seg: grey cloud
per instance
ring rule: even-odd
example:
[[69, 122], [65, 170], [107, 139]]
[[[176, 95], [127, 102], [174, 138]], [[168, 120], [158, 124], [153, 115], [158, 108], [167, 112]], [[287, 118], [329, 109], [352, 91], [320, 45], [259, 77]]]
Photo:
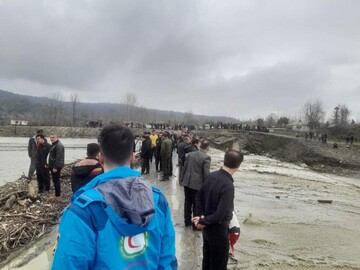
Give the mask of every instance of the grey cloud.
[[215, 115], [220, 114], [234, 116], [264, 114], [279, 110], [295, 115], [307, 99], [324, 98], [324, 104], [330, 108], [336, 100], [359, 107], [350, 97], [342, 95], [338, 86], [344, 84], [350, 96], [357, 96], [360, 85], [360, 79], [352, 76], [350, 81], [345, 81], [337, 71], [343, 67], [351, 74], [356, 74], [360, 59], [360, 18], [358, 14], [360, 2], [348, 0], [341, 1], [212, 1], [198, 0], [150, 2], [144, 0], [122, 1], [23, 1], [15, 0], [0, 3], [1, 42], [0, 47], [0, 88], [11, 91], [36, 93], [36, 89], [52, 89], [56, 88], [76, 91], [83, 95], [83, 101], [119, 102], [125, 91], [135, 92], [142, 106]]

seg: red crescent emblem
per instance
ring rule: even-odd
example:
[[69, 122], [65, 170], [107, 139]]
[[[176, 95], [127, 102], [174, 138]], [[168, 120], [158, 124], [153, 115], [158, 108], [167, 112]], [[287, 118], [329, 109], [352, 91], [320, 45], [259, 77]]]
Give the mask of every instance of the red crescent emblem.
[[131, 248], [136, 248], [140, 246], [136, 246], [131, 243], [132, 236], [129, 236], [128, 239], [128, 246]]

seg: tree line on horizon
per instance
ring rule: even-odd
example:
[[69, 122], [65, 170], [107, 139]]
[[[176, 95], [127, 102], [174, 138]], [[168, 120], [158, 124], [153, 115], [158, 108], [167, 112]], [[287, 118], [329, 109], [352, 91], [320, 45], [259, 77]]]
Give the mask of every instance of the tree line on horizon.
[[190, 110], [186, 112], [180, 112], [160, 110], [147, 108], [138, 104], [136, 95], [131, 93], [125, 93], [121, 103], [85, 103], [81, 102], [77, 93], [72, 94], [66, 97], [59, 92], [52, 94], [49, 98], [27, 96], [15, 94], [7, 91], [0, 90], [0, 124], [9, 124], [11, 119], [22, 120], [27, 120], [29, 125], [48, 126], [67, 126], [78, 127], [85, 126], [92, 121], [100, 121], [105, 124], [111, 122], [115, 123], [134, 122], [139, 123], [190, 124], [195, 124], [224, 121], [229, 122], [236, 122], [235, 118], [223, 116], [216, 116], [196, 115]]
[[6, 124], [11, 118], [21, 118], [29, 121], [29, 125], [60, 126], [84, 126], [91, 121], [100, 121], [104, 123], [114, 122], [119, 123], [129, 122], [148, 123], [183, 124], [201, 125], [205, 124], [216, 125], [216, 123], [240, 123], [262, 127], [284, 127], [289, 124], [306, 125], [312, 130], [316, 128], [333, 126], [338, 127], [356, 124], [355, 121], [349, 119], [351, 111], [345, 104], [341, 105], [336, 105], [331, 113], [329, 118], [325, 121], [325, 112], [323, 104], [320, 100], [309, 101], [304, 104], [301, 112], [302, 116], [298, 119], [287, 116], [279, 116], [274, 113], [269, 114], [266, 118], [240, 120], [230, 117], [197, 115], [192, 113], [192, 111], [183, 112], [166, 111], [151, 109], [139, 106], [136, 95], [128, 92], [124, 94], [123, 98], [120, 104], [113, 103], [109, 104], [99, 103], [81, 103], [78, 94], [74, 93], [67, 98], [59, 92], [53, 94], [48, 98], [43, 98], [19, 95], [9, 92], [0, 90], [0, 120], [2, 124]]
[[312, 101], [308, 101], [303, 105], [301, 113], [302, 116], [297, 119], [292, 119], [289, 117], [283, 116], [279, 117], [273, 113], [269, 114], [266, 118], [258, 118], [256, 121], [258, 126], [268, 126], [266, 127], [285, 126], [291, 122], [297, 125], [304, 125], [308, 126], [310, 130], [315, 130], [319, 128], [326, 127], [344, 127], [355, 124], [355, 120], [349, 118], [351, 111], [348, 106], [344, 104], [335, 106], [328, 119], [325, 119], [325, 112], [323, 104], [320, 100], [316, 100]]

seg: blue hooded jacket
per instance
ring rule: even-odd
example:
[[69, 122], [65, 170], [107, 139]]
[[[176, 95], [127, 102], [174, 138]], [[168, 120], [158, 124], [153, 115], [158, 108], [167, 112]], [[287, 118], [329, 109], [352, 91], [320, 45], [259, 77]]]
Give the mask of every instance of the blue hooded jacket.
[[168, 204], [164, 195], [158, 188], [150, 185], [147, 181], [140, 177], [140, 173], [127, 167], [119, 167], [98, 176], [75, 193], [72, 199], [72, 204], [65, 210], [59, 226], [59, 239], [52, 266], [53, 270], [62, 269], [70, 270], [75, 269], [91, 269], [177, 269], [177, 262], [175, 254], [175, 233]]

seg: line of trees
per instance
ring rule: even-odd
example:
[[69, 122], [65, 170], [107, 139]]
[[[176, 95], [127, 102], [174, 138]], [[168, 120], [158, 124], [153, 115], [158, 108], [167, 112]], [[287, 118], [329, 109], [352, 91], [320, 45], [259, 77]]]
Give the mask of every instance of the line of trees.
[[312, 130], [325, 126], [326, 127], [333, 126], [338, 127], [342, 127], [355, 124], [355, 121], [350, 119], [351, 110], [344, 104], [335, 106], [334, 110], [331, 113], [329, 119], [325, 122], [325, 112], [323, 104], [320, 100], [315, 100], [306, 102], [303, 106], [301, 112], [302, 117], [299, 119], [291, 121], [290, 117], [284, 116], [279, 117], [274, 113], [269, 114], [266, 118], [258, 118], [255, 122], [258, 127], [285, 127], [291, 122], [303, 125], [306, 125]]
[[[21, 120], [29, 120], [30, 125], [67, 126], [85, 126], [89, 121], [105, 123], [111, 122], [122, 123], [127, 122], [177, 124], [187, 124], [200, 125], [219, 122], [228, 123], [240, 122], [234, 118], [224, 117], [213, 117], [196, 115], [190, 110], [184, 113], [180, 113], [172, 111], [161, 111], [154, 109], [149, 109], [138, 105], [138, 101], [136, 95], [130, 92], [124, 93], [120, 104], [114, 104], [106, 109], [102, 108], [96, 104], [91, 105], [80, 102], [79, 95], [74, 93], [67, 97], [59, 92], [53, 94], [47, 99], [46, 103], [35, 104], [23, 97], [9, 101], [1, 101], [0, 114], [4, 120], [4, 115], [9, 117], [24, 118]], [[322, 126], [334, 126], [338, 127], [345, 126], [349, 124], [355, 124], [355, 121], [349, 119], [351, 111], [345, 104], [335, 106], [328, 120], [325, 123], [325, 113], [323, 103], [319, 100], [307, 101], [302, 107], [301, 118], [297, 119], [297, 123], [305, 124], [311, 129], [316, 129]], [[291, 121], [290, 116], [283, 116], [279, 117], [275, 113], [271, 113], [265, 118], [259, 118], [255, 121], [250, 120], [241, 122], [245, 124], [256, 125], [260, 128], [263, 127], [283, 127], [288, 125]]]
[[41, 101], [34, 101], [30, 102], [27, 98], [21, 98], [4, 101], [7, 102], [7, 106], [0, 109], [0, 123], [5, 124], [10, 122], [10, 119], [15, 119], [28, 120], [30, 125], [61, 126], [84, 126], [91, 122], [101, 123], [105, 124], [110, 122], [121, 123], [131, 122], [138, 123], [146, 123], [185, 124], [202, 125], [203, 123], [223, 121], [232, 122], [237, 120], [235, 118], [225, 117], [217, 117], [198, 115], [194, 115], [191, 110], [183, 113], [171, 111], [162, 111], [154, 109], [149, 109], [139, 105], [135, 94], [128, 92], [124, 93], [120, 103], [102, 104], [97, 104], [81, 103], [77, 93], [66, 96], [59, 92], [53, 94], [48, 98], [46, 98]]
[[341, 105], [337, 105], [334, 109], [328, 121], [324, 122], [325, 114], [322, 102], [318, 100], [312, 102], [310, 101], [305, 104], [303, 108], [304, 117], [310, 129], [314, 129], [319, 128], [321, 124], [325, 123], [326, 126], [336, 126], [336, 127], [349, 125], [350, 124], [355, 124], [355, 121], [352, 119], [350, 122], [349, 116], [351, 112], [349, 108], [345, 104]]

